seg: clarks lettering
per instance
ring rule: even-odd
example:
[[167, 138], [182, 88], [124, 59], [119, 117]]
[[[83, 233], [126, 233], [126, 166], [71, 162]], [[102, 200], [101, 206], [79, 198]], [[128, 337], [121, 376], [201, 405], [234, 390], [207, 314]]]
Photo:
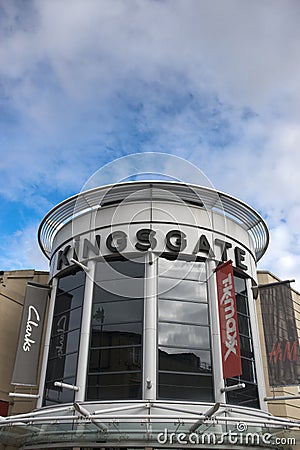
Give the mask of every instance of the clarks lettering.
[[32, 339], [32, 335], [33, 327], [37, 327], [39, 326], [40, 318], [39, 314], [37, 310], [34, 306], [30, 305], [28, 309], [28, 314], [25, 333], [24, 342], [22, 347], [24, 352], [29, 352], [32, 344], [35, 344], [36, 340]]

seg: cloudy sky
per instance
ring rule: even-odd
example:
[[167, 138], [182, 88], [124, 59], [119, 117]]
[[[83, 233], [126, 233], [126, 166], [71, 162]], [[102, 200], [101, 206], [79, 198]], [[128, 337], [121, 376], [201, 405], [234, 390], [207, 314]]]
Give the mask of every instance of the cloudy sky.
[[300, 2], [296, 0], [225, 0], [0, 0], [0, 206], [0, 268], [4, 270], [28, 268], [46, 269], [49, 265], [36, 244], [37, 225], [49, 209], [67, 197], [80, 191], [87, 179], [100, 167], [120, 157], [139, 152], [166, 152], [186, 159], [200, 168], [216, 188], [236, 196], [257, 209], [265, 219], [271, 231], [271, 246], [259, 265], [283, 278], [297, 278], [296, 288], [300, 289], [300, 180], [298, 174], [300, 164]]

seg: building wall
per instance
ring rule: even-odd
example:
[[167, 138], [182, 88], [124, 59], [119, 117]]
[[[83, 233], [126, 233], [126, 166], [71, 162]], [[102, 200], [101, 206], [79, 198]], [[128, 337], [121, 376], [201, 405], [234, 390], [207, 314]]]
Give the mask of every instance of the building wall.
[[[0, 276], [0, 390], [0, 402], [5, 402], [2, 406], [5, 410], [5, 404], [8, 403], [8, 414], [12, 415], [30, 411], [35, 407], [35, 401], [29, 401], [25, 399], [18, 399], [7, 396], [9, 392], [30, 392], [27, 388], [11, 386], [11, 382], [18, 337], [27, 281], [31, 281], [43, 284], [47, 284], [48, 278], [48, 272], [29, 270], [4, 271]], [[257, 311], [262, 353], [263, 364], [266, 387], [268, 397], [274, 396], [293, 395], [298, 395], [298, 386], [287, 386], [274, 389], [270, 387], [267, 366], [267, 358], [264, 340], [260, 302], [259, 297], [257, 303]], [[268, 408], [269, 412], [277, 416], [291, 418], [300, 420], [300, 400], [293, 400], [285, 401], [268, 401]], [[280, 281], [279, 278], [267, 271], [258, 271], [258, 280], [259, 284], [266, 284]], [[296, 322], [300, 337], [300, 293], [292, 288], [292, 293], [295, 309]], [[31, 392], [36, 393], [34, 389]]]
[[[2, 405], [2, 414], [4, 414], [8, 403], [8, 415], [13, 415], [30, 411], [35, 407], [36, 402], [18, 398], [9, 397], [8, 393], [13, 392], [26, 393], [30, 392], [30, 388], [27, 388], [11, 385], [12, 376], [21, 320], [27, 282], [34, 282], [42, 284], [47, 284], [49, 276], [47, 272], [31, 270], [17, 270], [11, 271], [0, 272], [0, 405]], [[36, 389], [32, 388], [32, 393], [36, 393]]]
[[[286, 386], [274, 388], [270, 387], [267, 364], [268, 360], [268, 356], [266, 353], [266, 349], [265, 345], [261, 309], [260, 299], [258, 296], [257, 304], [257, 308], [259, 331], [261, 343], [262, 355], [267, 397], [292, 396], [299, 395], [298, 386]], [[268, 409], [270, 413], [276, 416], [285, 417], [298, 420], [300, 419], [300, 399], [294, 400], [276, 400], [268, 401]], [[292, 288], [292, 296], [295, 314], [296, 324], [299, 338], [300, 340], [300, 293]], [[278, 277], [267, 271], [258, 271], [258, 284], [267, 284], [281, 281]]]

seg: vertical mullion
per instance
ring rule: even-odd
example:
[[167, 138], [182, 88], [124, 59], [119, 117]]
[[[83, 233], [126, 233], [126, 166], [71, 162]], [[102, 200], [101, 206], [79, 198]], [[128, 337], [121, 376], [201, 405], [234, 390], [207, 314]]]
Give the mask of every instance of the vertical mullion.
[[151, 252], [147, 252], [145, 256], [145, 270], [144, 293], [144, 310], [143, 355], [143, 368], [142, 385], [143, 399], [155, 400], [157, 393], [157, 311], [157, 260]]

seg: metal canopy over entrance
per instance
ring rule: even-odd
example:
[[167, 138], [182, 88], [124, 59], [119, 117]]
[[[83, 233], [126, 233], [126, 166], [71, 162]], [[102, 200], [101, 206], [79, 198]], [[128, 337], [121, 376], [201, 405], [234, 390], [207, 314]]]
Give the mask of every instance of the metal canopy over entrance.
[[208, 448], [212, 445], [216, 448], [236, 449], [245, 448], [253, 449], [266, 448], [276, 448], [289, 443], [293, 445], [300, 436], [299, 424], [291, 421], [273, 417], [269, 414], [258, 411], [217, 404], [199, 404], [193, 403], [187, 406], [179, 402], [117, 402], [108, 404], [96, 403], [71, 404], [56, 408], [51, 407], [25, 415], [21, 415], [1, 420], [0, 429], [0, 441], [6, 444], [20, 447], [24, 449], [88, 447], [98, 448], [123, 447], [131, 448], [146, 447], [157, 448], [184, 447]]

